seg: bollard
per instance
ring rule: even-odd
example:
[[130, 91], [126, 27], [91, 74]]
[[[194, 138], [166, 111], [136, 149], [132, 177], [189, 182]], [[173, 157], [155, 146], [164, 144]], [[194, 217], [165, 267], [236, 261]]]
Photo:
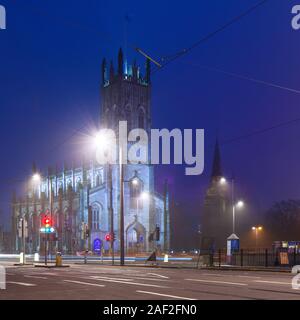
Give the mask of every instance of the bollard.
[[25, 264], [25, 255], [22, 251], [20, 254], [20, 264]]
[[35, 253], [34, 256], [34, 262], [39, 262], [40, 258], [39, 253]]
[[243, 267], [243, 249], [241, 249], [240, 253], [240, 257], [241, 267]]
[[56, 267], [61, 267], [62, 265], [62, 259], [61, 254], [62, 253], [58, 252], [56, 254]]

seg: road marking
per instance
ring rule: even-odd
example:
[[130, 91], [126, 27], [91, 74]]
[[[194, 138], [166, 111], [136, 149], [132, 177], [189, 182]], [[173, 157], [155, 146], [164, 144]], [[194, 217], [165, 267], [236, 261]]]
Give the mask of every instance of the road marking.
[[259, 279], [262, 277], [254, 276], [250, 276], [242, 275], [238, 275], [238, 277], [245, 278], [254, 278]]
[[47, 279], [47, 277], [38, 276], [30, 275], [24, 275], [24, 277], [29, 278], [45, 279]]
[[156, 281], [160, 281], [164, 282], [163, 281], [167, 282], [170, 280], [158, 278], [154, 278], [148, 277], [149, 278], [145, 277], [135, 276], [136, 279], [134, 280], [140, 280], [138, 279], [143, 280]]
[[83, 282], [79, 281], [71, 280], [63, 280], [64, 282], [68, 282], [78, 284], [93, 286], [101, 287], [105, 287], [105, 285], [98, 284], [92, 283]]
[[22, 286], [29, 286], [27, 287], [32, 286], [36, 286], [36, 284], [27, 283], [19, 282], [10, 281], [6, 283], [21, 285]]
[[162, 278], [169, 279], [169, 277], [154, 273], [148, 273], [148, 275], [152, 275]]
[[202, 282], [211, 283], [226, 284], [235, 285], [246, 286], [249, 285], [244, 283], [228, 282], [222, 281], [208, 280], [192, 279], [185, 279], [183, 280], [192, 281]]
[[167, 297], [174, 299], [187, 300], [196, 300], [198, 299], [184, 297], [171, 295], [164, 294], [152, 292], [144, 291], [137, 290], [136, 292], [139, 293], [154, 295], [158, 296]]
[[133, 279], [123, 278], [115, 278], [100, 276], [90, 276], [90, 278], [99, 279], [105, 279], [112, 280], [127, 281], [133, 281]]
[[254, 280], [254, 282], [261, 283], [265, 283], [276, 284], [287, 285], [291, 285], [291, 282], [283, 282], [275, 281], [259, 280]]
[[126, 284], [130, 285], [143, 286], [150, 287], [163, 288], [167, 288], [169, 287], [163, 286], [162, 286], [151, 284], [138, 283], [136, 282], [123, 281], [108, 279], [103, 279], [95, 278], [95, 280], [107, 282], [118, 283]]

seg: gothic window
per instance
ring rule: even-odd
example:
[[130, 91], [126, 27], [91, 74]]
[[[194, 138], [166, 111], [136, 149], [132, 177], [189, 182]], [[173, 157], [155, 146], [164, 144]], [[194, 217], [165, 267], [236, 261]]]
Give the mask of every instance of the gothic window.
[[102, 183], [102, 178], [100, 174], [97, 174], [96, 179], [96, 187], [100, 186]]
[[62, 194], [63, 192], [63, 183], [61, 182], [59, 182], [58, 187], [58, 194]]
[[76, 183], [76, 191], [79, 191], [82, 187], [81, 178], [77, 178]]
[[143, 109], [141, 109], [139, 110], [138, 119], [138, 128], [140, 129], [144, 129], [145, 125], [145, 115]]
[[131, 114], [131, 109], [129, 105], [126, 107], [126, 112], [125, 110], [126, 114], [127, 126], [129, 132], [131, 129], [132, 124], [131, 117], [132, 112]]
[[68, 188], [72, 188], [72, 182], [70, 178], [67, 183]]
[[134, 178], [130, 180], [130, 205], [131, 209], [142, 209], [143, 207], [143, 202], [141, 198], [141, 194], [143, 190], [143, 182], [139, 179], [135, 177]]
[[98, 205], [93, 205], [92, 208], [92, 229], [95, 230], [100, 230], [101, 224], [101, 207]]
[[91, 178], [89, 175], [87, 179], [87, 184], [88, 188], [91, 188], [92, 187]]

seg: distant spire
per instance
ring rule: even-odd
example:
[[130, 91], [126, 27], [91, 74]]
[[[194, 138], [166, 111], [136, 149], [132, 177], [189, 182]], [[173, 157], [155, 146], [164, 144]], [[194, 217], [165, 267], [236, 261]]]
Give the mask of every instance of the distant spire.
[[106, 80], [106, 59], [104, 58], [102, 62], [102, 83], [105, 84]]
[[37, 163], [33, 162], [32, 167], [32, 172], [33, 174], [37, 173], [37, 169], [36, 164]]
[[151, 82], [151, 65], [150, 60], [151, 59], [147, 58], [146, 63], [146, 80], [149, 85]]
[[132, 76], [133, 80], [134, 80], [136, 81], [138, 77], [138, 69], [137, 64], [135, 59], [132, 67]]
[[218, 140], [217, 138], [215, 146], [214, 155], [212, 171], [211, 177], [218, 177], [222, 176], [221, 160], [220, 149]]
[[111, 61], [110, 64], [110, 82], [112, 82], [114, 78], [114, 70], [113, 61]]
[[123, 76], [124, 61], [123, 52], [122, 48], [119, 49], [118, 60], [118, 74], [119, 76]]

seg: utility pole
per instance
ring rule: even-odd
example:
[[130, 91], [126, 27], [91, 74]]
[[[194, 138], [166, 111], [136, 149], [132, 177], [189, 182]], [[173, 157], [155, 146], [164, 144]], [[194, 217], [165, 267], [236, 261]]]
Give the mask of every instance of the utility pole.
[[119, 151], [119, 155], [120, 175], [120, 265], [124, 267], [125, 261], [125, 256], [124, 237], [124, 166], [122, 162], [122, 149], [120, 145]]
[[110, 200], [109, 204], [110, 214], [110, 241], [112, 260], [112, 265], [114, 265], [114, 225], [113, 206], [113, 189], [112, 178], [113, 180], [112, 173], [112, 167], [110, 163], [108, 165], [109, 184]]

